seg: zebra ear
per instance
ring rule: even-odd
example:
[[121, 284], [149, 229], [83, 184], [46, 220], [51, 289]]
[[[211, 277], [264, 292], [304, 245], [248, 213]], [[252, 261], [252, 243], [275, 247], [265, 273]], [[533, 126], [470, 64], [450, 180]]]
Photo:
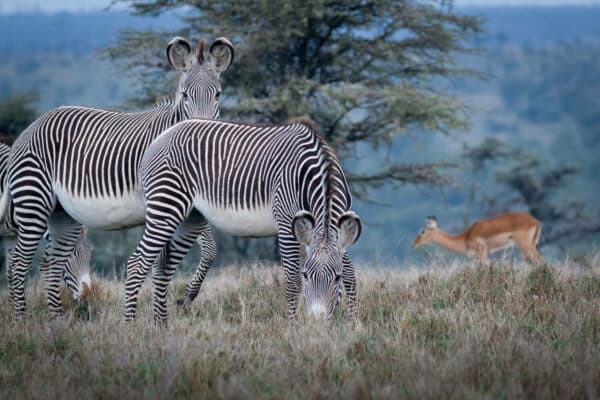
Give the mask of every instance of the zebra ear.
[[338, 225], [339, 238], [338, 239], [340, 248], [344, 249], [349, 246], [356, 242], [360, 236], [362, 231], [362, 224], [360, 219], [356, 213], [352, 211], [348, 211], [339, 218]]
[[227, 70], [233, 61], [234, 55], [234, 46], [228, 39], [223, 37], [219, 37], [210, 45], [209, 52], [211, 55], [213, 63], [216, 69], [219, 74]]
[[298, 242], [306, 246], [310, 245], [313, 236], [315, 223], [314, 218], [310, 212], [304, 210], [300, 210], [295, 216], [292, 222], [292, 231], [295, 238]]
[[190, 53], [192, 48], [190, 43], [185, 39], [180, 36], [175, 37], [168, 43], [166, 51], [167, 53], [167, 58], [171, 66], [175, 69], [179, 71], [184, 70], [187, 64]]

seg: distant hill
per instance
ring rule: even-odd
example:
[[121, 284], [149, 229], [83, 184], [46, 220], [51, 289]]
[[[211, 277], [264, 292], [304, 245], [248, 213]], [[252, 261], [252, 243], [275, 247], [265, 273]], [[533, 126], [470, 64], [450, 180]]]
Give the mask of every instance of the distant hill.
[[538, 45], [545, 42], [551, 42], [576, 39], [586, 40], [600, 37], [600, 7], [549, 7], [545, 8], [539, 7], [511, 7], [473, 8], [461, 8], [461, 10], [470, 14], [480, 14], [484, 17], [486, 22], [485, 26], [487, 33], [483, 45], [509, 42], [521, 44], [533, 44]]
[[[149, 28], [173, 29], [181, 24], [175, 14], [165, 14], [155, 18], [147, 17], [135, 17], [123, 11], [106, 11], [86, 14], [60, 13], [51, 15], [34, 13], [30, 14], [0, 15], [0, 54], [4, 56], [19, 53], [34, 51], [61, 51], [84, 52], [98, 49], [107, 45], [121, 29], [128, 28], [142, 29]], [[512, 7], [482, 8], [467, 7], [458, 9], [465, 13], [482, 15], [485, 19], [487, 32], [484, 38], [484, 44], [503, 42], [528, 43], [537, 44], [550, 41], [568, 40], [573, 38], [586, 39], [600, 37], [600, 7], [576, 7], [522, 8]]]

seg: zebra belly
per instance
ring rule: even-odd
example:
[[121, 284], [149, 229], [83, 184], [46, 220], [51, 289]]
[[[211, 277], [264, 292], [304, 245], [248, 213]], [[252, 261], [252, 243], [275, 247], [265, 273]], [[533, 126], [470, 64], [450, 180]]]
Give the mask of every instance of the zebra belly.
[[117, 230], [137, 226], [143, 224], [145, 219], [145, 209], [143, 197], [141, 191], [137, 190], [118, 197], [103, 197], [99, 198], [83, 197], [74, 196], [59, 186], [54, 188], [55, 193], [60, 203], [66, 212], [77, 221], [90, 227], [108, 230]]
[[203, 214], [208, 221], [217, 228], [231, 235], [243, 237], [262, 237], [275, 236], [277, 233], [277, 226], [270, 206], [267, 206], [255, 209], [244, 209], [222, 208], [209, 204], [206, 200], [199, 198], [193, 204], [199, 212]]

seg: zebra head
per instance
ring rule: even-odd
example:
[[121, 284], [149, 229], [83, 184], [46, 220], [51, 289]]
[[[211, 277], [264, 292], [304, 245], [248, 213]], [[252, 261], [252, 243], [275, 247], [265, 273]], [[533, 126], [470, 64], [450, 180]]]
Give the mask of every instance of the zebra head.
[[333, 229], [334, 235], [325, 234], [323, 229], [315, 228], [315, 219], [309, 211], [299, 211], [293, 220], [292, 225], [293, 233], [296, 239], [306, 249], [306, 258], [300, 269], [303, 279], [304, 295], [308, 314], [315, 317], [330, 319], [341, 296], [342, 288], [343, 258], [346, 252], [346, 248], [357, 241], [361, 233], [362, 227], [360, 219], [354, 212], [350, 211], [343, 213]]
[[74, 300], [79, 301], [88, 301], [93, 289], [91, 280], [90, 271], [91, 256], [93, 251], [93, 246], [88, 238], [87, 233], [88, 228], [84, 226], [80, 236], [77, 240], [71, 257], [67, 260], [65, 279], [67, 285], [71, 291]]
[[217, 119], [219, 115], [219, 98], [221, 90], [219, 79], [221, 73], [228, 69], [234, 59], [234, 48], [231, 42], [225, 38], [218, 38], [210, 45], [206, 53], [205, 48], [205, 43], [202, 39], [194, 50], [186, 39], [179, 37], [174, 37], [167, 46], [167, 58], [171, 66], [175, 69], [182, 72], [175, 101], [182, 113], [184, 118], [198, 118]]

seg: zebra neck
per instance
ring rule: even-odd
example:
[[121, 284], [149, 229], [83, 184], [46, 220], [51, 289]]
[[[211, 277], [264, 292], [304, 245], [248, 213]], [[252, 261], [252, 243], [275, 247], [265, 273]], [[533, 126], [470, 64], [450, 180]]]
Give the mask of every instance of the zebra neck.
[[154, 116], [152, 125], [153, 129], [152, 130], [156, 136], [168, 128], [186, 119], [181, 103], [176, 103], [175, 99], [174, 97], [170, 97], [154, 106], [151, 112]]
[[[350, 207], [350, 199], [346, 181], [338, 161], [331, 149], [320, 135], [316, 134], [313, 130], [308, 130], [310, 139], [307, 146], [308, 150], [306, 154], [310, 154], [314, 148], [312, 157], [314, 161], [300, 166], [300, 170], [305, 171], [301, 179], [304, 183], [305, 190], [301, 190], [305, 195], [305, 203], [311, 211], [316, 222], [316, 233], [320, 240], [327, 242], [333, 242], [337, 241], [338, 231], [336, 225], [340, 215]], [[305, 162], [306, 158], [301, 158], [300, 162]]]

